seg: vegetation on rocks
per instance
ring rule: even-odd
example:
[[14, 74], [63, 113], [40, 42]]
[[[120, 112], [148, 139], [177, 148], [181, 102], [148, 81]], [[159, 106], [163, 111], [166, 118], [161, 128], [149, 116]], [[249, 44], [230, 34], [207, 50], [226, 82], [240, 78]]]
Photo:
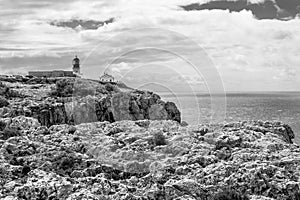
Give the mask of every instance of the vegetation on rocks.
[[158, 132], [153, 133], [152, 143], [156, 146], [165, 145], [167, 144], [166, 139], [162, 132], [158, 131]]
[[55, 88], [52, 92], [53, 97], [54, 96], [63, 97], [71, 97], [73, 95], [74, 83], [74, 79], [62, 79], [58, 81], [57, 81], [55, 85]]
[[64, 97], [71, 97], [73, 96], [78, 97], [82, 97], [90, 95], [94, 96], [95, 95], [108, 94], [114, 92], [120, 92], [121, 90], [114, 84], [112, 84], [108, 83], [103, 85], [96, 81], [84, 79], [74, 78], [63, 78], [65, 79], [61, 79], [56, 82], [55, 86], [51, 92], [52, 97], [53, 96]]

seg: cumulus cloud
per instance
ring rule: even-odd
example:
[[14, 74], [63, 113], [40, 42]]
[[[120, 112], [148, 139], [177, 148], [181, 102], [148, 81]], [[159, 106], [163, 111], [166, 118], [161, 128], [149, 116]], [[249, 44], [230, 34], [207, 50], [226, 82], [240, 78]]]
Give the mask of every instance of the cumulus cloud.
[[127, 71], [131, 69], [131, 68], [129, 64], [124, 62], [120, 62], [122, 63], [117, 64], [112, 67], [111, 68], [112, 71], [115, 72], [120, 73], [122, 71]]
[[228, 10], [231, 12], [239, 12], [243, 10], [251, 11], [257, 19], [274, 19], [287, 20], [295, 18], [296, 16], [300, 14], [300, 2], [297, 0], [275, 0], [255, 1], [239, 0], [235, 1], [227, 0], [218, 0], [214, 1], [210, 1], [206, 3], [195, 3], [179, 6], [187, 11], [200, 10], [212, 10], [217, 9], [224, 10]]
[[[94, 1], [72, 0], [55, 2], [48, 0], [35, 1], [31, 0], [18, 1], [14, 0], [3, 0], [1, 5], [0, 22], [0, 57], [1, 61], [0, 72], [6, 71], [10, 68], [19, 69], [69, 69], [71, 60], [76, 53], [82, 61], [82, 71], [89, 77], [98, 78], [112, 60], [111, 69], [115, 72], [126, 72], [127, 67], [133, 68], [142, 65], [166, 65], [177, 71], [172, 77], [176, 80], [171, 80], [169, 72], [164, 70], [153, 73], [153, 67], [144, 68], [144, 76], [131, 75], [132, 80], [141, 83], [149, 80], [149, 75], [153, 80], [162, 79], [164, 84], [178, 86], [177, 74], [190, 78], [190, 82], [197, 82], [198, 76], [194, 78], [195, 72], [192, 67], [172, 54], [163, 51], [163, 49], [171, 49], [183, 56], [190, 56], [201, 61], [205, 51], [220, 72], [226, 88], [230, 90], [275, 90], [296, 89], [300, 79], [297, 68], [300, 64], [299, 51], [300, 35], [297, 2], [279, 0], [270, 2], [261, 0], [251, 0], [245, 5], [235, 1], [231, 3], [215, 3], [205, 0], [198, 1], [192, 0], [171, 0], [159, 1], [147, 0], [143, 1], [137, 0], [126, 1], [120, 0], [109, 1], [105, 0]], [[156, 27], [176, 32], [184, 37], [180, 38], [161, 32], [144, 32], [131, 34], [130, 30], [145, 27]], [[189, 12], [187, 7], [179, 8], [178, 5], [186, 6], [197, 2], [197, 6]], [[188, 39], [198, 43], [199, 48], [195, 48], [188, 44]], [[161, 50], [146, 49], [150, 46], [160, 47]], [[111, 23], [103, 23], [110, 18], [116, 19]], [[283, 77], [290, 77], [291, 81], [287, 83]], [[274, 5], [276, 9], [276, 16], [272, 14]], [[123, 54], [135, 48], [139, 50]], [[187, 82], [188, 78], [180, 81]], [[272, 20], [258, 20], [260, 19], [274, 19]], [[274, 85], [275, 78], [278, 84]], [[286, 63], [284, 65], [275, 63]]]

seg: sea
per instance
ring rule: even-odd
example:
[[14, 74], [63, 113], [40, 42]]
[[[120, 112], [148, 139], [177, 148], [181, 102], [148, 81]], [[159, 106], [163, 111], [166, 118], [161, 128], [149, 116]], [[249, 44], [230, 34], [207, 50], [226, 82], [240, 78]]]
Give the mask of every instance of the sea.
[[[224, 117], [224, 122], [229, 122], [251, 120], [276, 121], [281, 121], [290, 125], [295, 133], [295, 138], [294, 142], [300, 145], [300, 92], [228, 92], [226, 95], [226, 105], [225, 103], [226, 111]], [[175, 94], [175, 93], [158, 92], [163, 100], [175, 102], [182, 115], [182, 120], [187, 122], [189, 124], [201, 124], [213, 122], [212, 115], [212, 106], [211, 95], [203, 93], [190, 94], [180, 93]], [[212, 98], [222, 98], [224, 101], [224, 96], [218, 96]]]

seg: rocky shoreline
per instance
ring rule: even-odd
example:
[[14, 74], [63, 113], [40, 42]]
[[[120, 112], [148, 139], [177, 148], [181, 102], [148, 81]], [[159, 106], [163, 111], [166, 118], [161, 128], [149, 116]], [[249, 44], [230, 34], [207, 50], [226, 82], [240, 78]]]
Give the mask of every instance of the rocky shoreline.
[[181, 120], [180, 112], [174, 103], [162, 101], [158, 95], [151, 92], [131, 89], [121, 84], [117, 85], [113, 84], [102, 84], [96, 81], [86, 79], [74, 78], [33, 78], [29, 79], [11, 78], [2, 78], [0, 86], [0, 118], [10, 117], [11, 118], [22, 115], [35, 118], [43, 125], [48, 127], [58, 124], [77, 124], [98, 121], [107, 121], [111, 122], [123, 120], [141, 120], [145, 119], [158, 120], [174, 120], [180, 122]]
[[[213, 200], [229, 199], [300, 200], [300, 147], [293, 143], [294, 134], [289, 125], [279, 122], [248, 121], [224, 124], [189, 126], [181, 124], [180, 113], [174, 104], [161, 101], [159, 96], [150, 92], [134, 90], [116, 85], [104, 85], [90, 81], [83, 83], [72, 80], [1, 80], [0, 98], [0, 199], [10, 200], [23, 199], [112, 199], [116, 200], [147, 199], [180, 199]], [[81, 111], [91, 109], [86, 115]], [[76, 103], [75, 107], [67, 106]]]

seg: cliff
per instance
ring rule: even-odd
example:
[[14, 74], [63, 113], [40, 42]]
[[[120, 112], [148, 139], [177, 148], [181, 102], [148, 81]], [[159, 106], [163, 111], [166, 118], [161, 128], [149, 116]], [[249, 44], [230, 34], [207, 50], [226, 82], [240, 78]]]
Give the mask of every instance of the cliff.
[[84, 79], [68, 78], [61, 79], [57, 78], [17, 78], [11, 78], [3, 79], [0, 85], [0, 117], [14, 117], [22, 115], [38, 119], [39, 123], [48, 127], [52, 125], [63, 124], [78, 124], [86, 122], [105, 121], [113, 122], [123, 120], [141, 120], [145, 119], [158, 120], [174, 120], [180, 122], [181, 120], [180, 112], [174, 103], [162, 101], [158, 95], [151, 92], [131, 89], [122, 84], [102, 84], [96, 81]]
[[294, 134], [289, 125], [279, 122], [270, 122], [256, 121], [209, 125], [180, 126], [180, 113], [173, 103], [162, 101], [159, 96], [151, 92], [134, 90], [129, 88], [110, 84], [104, 85], [90, 80], [58, 79], [35, 79], [15, 80], [11, 78], [2, 82], [0, 89], [0, 199], [12, 200], [23, 199], [64, 199], [73, 200], [80, 199], [135, 200], [148, 199], [232, 200], [275, 200], [300, 200], [300, 147], [292, 142]]

